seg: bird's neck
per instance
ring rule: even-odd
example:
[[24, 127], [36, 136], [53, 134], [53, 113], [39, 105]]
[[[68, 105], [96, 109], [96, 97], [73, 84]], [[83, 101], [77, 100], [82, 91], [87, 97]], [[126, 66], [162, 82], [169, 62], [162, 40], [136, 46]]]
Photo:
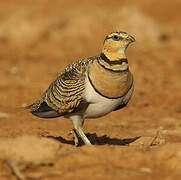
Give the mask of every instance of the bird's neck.
[[111, 70], [116, 72], [117, 71], [125, 71], [129, 70], [128, 62], [125, 54], [121, 56], [120, 55], [118, 59], [114, 58], [116, 59], [112, 60], [114, 59], [110, 60], [108, 56], [103, 53], [100, 54], [99, 64], [105, 68], [106, 69]]
[[114, 52], [103, 49], [102, 53], [111, 61], [117, 60], [120, 59], [125, 59], [126, 58], [125, 49], [120, 48], [118, 51]]

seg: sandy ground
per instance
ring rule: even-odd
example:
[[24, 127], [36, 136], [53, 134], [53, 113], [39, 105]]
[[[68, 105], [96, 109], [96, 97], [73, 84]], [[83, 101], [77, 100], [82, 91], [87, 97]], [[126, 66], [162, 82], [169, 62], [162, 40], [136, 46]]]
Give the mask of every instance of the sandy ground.
[[[95, 0], [89, 1], [74, 1], [22, 0], [0, 0], [0, 97], [0, 180], [15, 180], [20, 172], [19, 178], [48, 180], [71, 179], [125, 179], [149, 180], [154, 179], [162, 180], [181, 179], [181, 85], [180, 81], [181, 75], [181, 42], [181, 26], [180, 22], [181, 14], [181, 0], [163, 1], [152, 0], [148, 1], [141, 0], [137, 1], [132, 0], [114, 1], [103, 0], [99, 2]], [[126, 109], [114, 112], [102, 118], [86, 120], [84, 130], [94, 146], [90, 147], [83, 145], [77, 148], [73, 146], [72, 136], [68, 136], [68, 132], [72, 129], [72, 124], [67, 119], [61, 118], [46, 120], [36, 118], [26, 111], [22, 107], [35, 101], [55, 78], [58, 72], [62, 70], [64, 66], [79, 58], [89, 57], [98, 54], [101, 50], [103, 40], [106, 34], [115, 30], [120, 30], [128, 32], [138, 40], [128, 48], [127, 54], [131, 70], [135, 79], [135, 88], [134, 95]], [[11, 170], [12, 165], [17, 174]]]

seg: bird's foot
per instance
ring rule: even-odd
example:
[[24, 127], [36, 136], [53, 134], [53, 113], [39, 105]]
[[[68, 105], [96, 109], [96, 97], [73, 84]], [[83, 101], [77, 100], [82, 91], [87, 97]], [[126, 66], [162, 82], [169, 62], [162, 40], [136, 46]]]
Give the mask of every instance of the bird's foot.
[[75, 130], [76, 129], [74, 129], [70, 131], [68, 135], [70, 136], [73, 135], [74, 137], [73, 138], [75, 147], [76, 145], [76, 148], [79, 144], [78, 136]]

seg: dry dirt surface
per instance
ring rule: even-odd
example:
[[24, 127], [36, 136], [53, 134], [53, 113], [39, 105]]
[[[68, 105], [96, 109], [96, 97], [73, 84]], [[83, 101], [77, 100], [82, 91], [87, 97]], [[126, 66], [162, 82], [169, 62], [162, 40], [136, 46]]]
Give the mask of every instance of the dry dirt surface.
[[[52, 1], [32, 0], [0, 0], [0, 130], [0, 180], [30, 179], [51, 180], [84, 179], [88, 180], [97, 179], [110, 180], [114, 179], [133, 180], [164, 180], [181, 179], [181, 54], [181, 0], [167, 0], [163, 1], [153, 0], [148, 1], [142, 0], [138, 1], [130, 0], [114, 1], [104, 0], [80, 1], [56, 0]], [[126, 31], [136, 37], [136, 42], [128, 48], [127, 54], [130, 67], [135, 79], [135, 89], [133, 97], [126, 108], [98, 119], [86, 119], [84, 130], [94, 146], [88, 147], [82, 144], [79, 148], [73, 146], [73, 137], [67, 134], [72, 128], [71, 122], [64, 118], [46, 120], [35, 117], [22, 108], [35, 101], [43, 92], [64, 66], [78, 59], [92, 56], [100, 53], [105, 34], [116, 30]]]

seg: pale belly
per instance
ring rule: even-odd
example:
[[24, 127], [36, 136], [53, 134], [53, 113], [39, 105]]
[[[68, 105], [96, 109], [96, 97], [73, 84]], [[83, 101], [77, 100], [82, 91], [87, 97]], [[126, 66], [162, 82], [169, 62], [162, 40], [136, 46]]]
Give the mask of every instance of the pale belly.
[[94, 90], [94, 89], [88, 80], [87, 78], [87, 80], [85, 92], [85, 97], [86, 101], [90, 103], [90, 104], [85, 111], [83, 116], [86, 118], [95, 118], [103, 116], [111, 112], [118, 106], [122, 104], [126, 104], [129, 100], [131, 98], [134, 87], [134, 85], [131, 87], [127, 94], [126, 94], [120, 98], [114, 99], [110, 99], [102, 96]]

